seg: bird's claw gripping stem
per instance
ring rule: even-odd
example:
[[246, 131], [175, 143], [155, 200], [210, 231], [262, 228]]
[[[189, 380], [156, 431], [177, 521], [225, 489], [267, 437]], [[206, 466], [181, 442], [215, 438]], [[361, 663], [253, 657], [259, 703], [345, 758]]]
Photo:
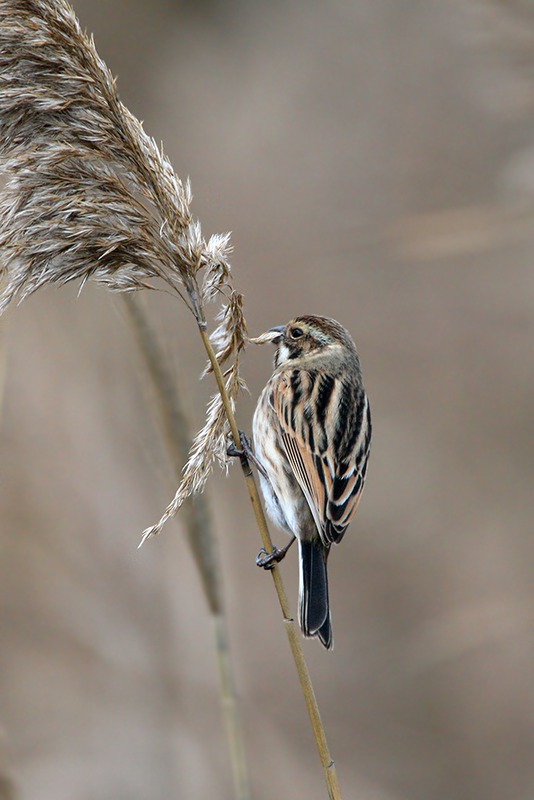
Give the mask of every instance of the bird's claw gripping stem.
[[243, 431], [239, 431], [241, 448], [236, 447], [235, 441], [230, 443], [227, 449], [227, 454], [231, 457], [238, 457], [244, 459], [253, 464], [265, 479], [268, 480], [267, 474], [262, 464], [256, 457], [253, 451], [251, 441]]
[[291, 546], [294, 542], [296, 537], [294, 535], [287, 545], [282, 548], [275, 547], [269, 554], [264, 547], [261, 549], [256, 558], [256, 565], [261, 568], [268, 570], [272, 570], [278, 563], [282, 561]]

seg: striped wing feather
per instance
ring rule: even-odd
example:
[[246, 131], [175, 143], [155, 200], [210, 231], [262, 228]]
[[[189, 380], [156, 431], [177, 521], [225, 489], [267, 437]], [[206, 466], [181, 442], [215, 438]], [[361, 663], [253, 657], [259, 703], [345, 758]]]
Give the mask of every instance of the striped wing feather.
[[337, 377], [295, 369], [281, 374], [273, 389], [272, 402], [282, 429], [282, 439], [289, 462], [308, 503], [321, 538], [326, 546], [339, 542], [356, 511], [361, 495], [365, 478], [370, 441], [371, 427], [369, 406], [362, 386], [351, 384], [341, 376]]

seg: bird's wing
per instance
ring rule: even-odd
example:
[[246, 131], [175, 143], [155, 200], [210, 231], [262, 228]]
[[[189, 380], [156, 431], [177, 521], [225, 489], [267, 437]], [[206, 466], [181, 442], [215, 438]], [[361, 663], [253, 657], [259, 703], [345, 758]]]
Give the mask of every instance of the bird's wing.
[[363, 387], [352, 384], [340, 377], [294, 369], [281, 374], [273, 386], [272, 403], [280, 424], [284, 447], [295, 476], [305, 496], [322, 540], [326, 546], [340, 541], [356, 510], [363, 488], [370, 444], [371, 428], [369, 406]]

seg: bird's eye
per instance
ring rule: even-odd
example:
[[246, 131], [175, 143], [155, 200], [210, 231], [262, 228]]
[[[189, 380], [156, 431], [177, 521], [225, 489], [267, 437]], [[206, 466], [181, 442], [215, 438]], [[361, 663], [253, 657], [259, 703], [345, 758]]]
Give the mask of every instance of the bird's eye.
[[292, 339], [296, 339], [301, 338], [304, 334], [303, 330], [297, 327], [292, 329], [291, 328], [290, 335]]

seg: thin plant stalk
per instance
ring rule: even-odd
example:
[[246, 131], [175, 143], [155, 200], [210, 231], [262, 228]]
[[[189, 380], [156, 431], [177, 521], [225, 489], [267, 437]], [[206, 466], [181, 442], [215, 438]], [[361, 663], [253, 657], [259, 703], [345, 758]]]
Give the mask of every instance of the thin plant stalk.
[[[330, 800], [341, 800], [342, 797], [334, 762], [330, 753], [325, 731], [309, 672], [300, 641], [300, 636], [290, 612], [290, 608], [279, 568], [275, 565], [271, 572], [282, 613], [288, 638], [308, 712], [327, 786]], [[224, 377], [206, 329], [205, 325], [199, 324], [199, 331], [211, 365], [224, 406], [234, 441], [239, 448], [240, 435], [232, 405], [227, 393]], [[264, 548], [269, 552], [273, 551], [273, 546], [255, 479], [247, 459], [244, 455], [240, 459], [247, 487]]]
[[[230, 753], [236, 800], [251, 800], [250, 782], [245, 750], [242, 724], [238, 704], [226, 615], [224, 607], [216, 539], [214, 535], [208, 503], [204, 494], [200, 494], [193, 499], [189, 498], [184, 504], [184, 524], [191, 549], [199, 572], [214, 626], [215, 643], [220, 684], [221, 704]], [[176, 376], [172, 374], [162, 348], [148, 319], [143, 303], [134, 295], [126, 293], [123, 297], [146, 366], [155, 389], [165, 441], [179, 481], [181, 477], [180, 465], [187, 460], [190, 442], [189, 436], [190, 426], [183, 404], [183, 393], [178, 389]]]

